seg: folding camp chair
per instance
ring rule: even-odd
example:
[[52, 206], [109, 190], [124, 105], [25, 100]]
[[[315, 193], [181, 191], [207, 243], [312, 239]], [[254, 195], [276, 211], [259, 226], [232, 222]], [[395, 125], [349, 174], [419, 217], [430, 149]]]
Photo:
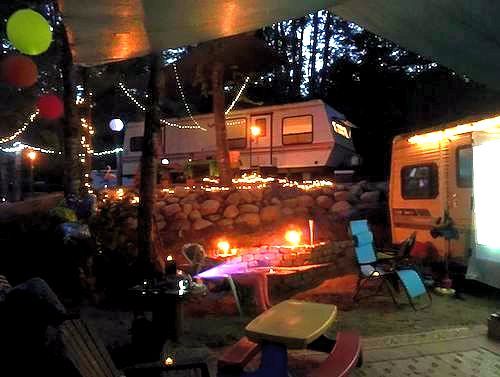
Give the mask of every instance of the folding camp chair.
[[[411, 268], [406, 269], [397, 269], [396, 273], [400, 281], [404, 288], [409, 301], [414, 310], [424, 309], [431, 306], [432, 302], [432, 297], [430, 293], [426, 288], [420, 275], [417, 271]], [[428, 304], [423, 306], [417, 307], [414, 300], [425, 295], [429, 296], [428, 297]]]

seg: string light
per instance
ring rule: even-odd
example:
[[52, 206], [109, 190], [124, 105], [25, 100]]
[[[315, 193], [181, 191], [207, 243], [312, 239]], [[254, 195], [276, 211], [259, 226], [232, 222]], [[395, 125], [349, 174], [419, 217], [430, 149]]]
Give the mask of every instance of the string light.
[[29, 149], [37, 151], [46, 154], [57, 154], [61, 156], [62, 152], [57, 152], [53, 150], [45, 148], [30, 145], [19, 142], [15, 142], [12, 147], [4, 148], [0, 147], [0, 151], [1, 150], [8, 153], [16, 153], [21, 151], [25, 149]]
[[250, 78], [248, 75], [245, 80], [243, 85], [241, 87], [236, 96], [229, 107], [226, 109], [225, 114], [226, 115], [228, 115], [232, 110], [240, 98], [240, 97], [245, 89], [250, 79]]
[[119, 147], [118, 147], [111, 150], [107, 150], [100, 152], [93, 152], [93, 156], [100, 157], [98, 156], [103, 156], [118, 153], [123, 152], [123, 148]]
[[199, 124], [193, 116], [189, 105], [186, 99], [184, 91], [181, 83], [180, 76], [177, 70], [177, 66], [174, 62], [173, 66], [174, 68], [175, 77], [178, 89], [181, 95], [182, 101], [183, 99], [184, 106], [188, 114], [188, 115], [196, 126], [199, 126]]
[[11, 135], [6, 137], [0, 138], [0, 144], [3, 144], [11, 141], [21, 134], [26, 130], [28, 126], [32, 124], [36, 118], [38, 116], [39, 112], [37, 109], [36, 111], [29, 115], [28, 120], [24, 122], [22, 127], [21, 127], [17, 130]]

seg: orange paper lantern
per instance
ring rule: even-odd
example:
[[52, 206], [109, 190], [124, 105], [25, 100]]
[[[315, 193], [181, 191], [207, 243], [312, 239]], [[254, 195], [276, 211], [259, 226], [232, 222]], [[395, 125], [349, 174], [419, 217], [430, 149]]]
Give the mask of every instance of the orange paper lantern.
[[20, 88], [26, 88], [32, 86], [37, 82], [38, 74], [38, 70], [36, 64], [28, 57], [20, 55], [10, 55], [2, 61], [1, 69], [2, 79], [10, 85]]
[[64, 111], [64, 106], [62, 100], [57, 96], [53, 94], [46, 95], [40, 96], [37, 102], [37, 107], [39, 111], [39, 117], [50, 120], [54, 120], [59, 118], [63, 115]]

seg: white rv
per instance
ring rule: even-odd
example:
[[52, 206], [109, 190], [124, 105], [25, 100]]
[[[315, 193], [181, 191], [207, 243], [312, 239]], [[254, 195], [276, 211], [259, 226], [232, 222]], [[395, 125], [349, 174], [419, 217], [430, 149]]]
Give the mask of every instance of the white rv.
[[[423, 242], [431, 242], [442, 255], [447, 255], [463, 261], [468, 264], [468, 277], [500, 288], [500, 116], [469, 119], [444, 125], [417, 133], [400, 135], [394, 139], [392, 150], [389, 203], [390, 207], [392, 238], [395, 243], [403, 242], [412, 232], [417, 231], [417, 240]], [[448, 241], [442, 238], [432, 238], [430, 231], [444, 215], [447, 210], [459, 234], [459, 239]]]
[[[256, 167], [269, 168], [277, 173], [308, 173], [336, 168], [346, 168], [351, 167], [356, 156], [351, 137], [351, 128], [355, 126], [347, 120], [344, 115], [338, 112], [319, 99], [303, 102], [272, 106], [265, 106], [233, 111], [226, 118], [228, 144], [233, 157], [236, 153], [240, 169], [245, 170]], [[194, 116], [197, 123], [206, 130], [196, 129], [184, 129], [168, 126], [162, 128], [160, 147], [161, 153], [160, 160], [168, 164], [172, 171], [182, 171], [188, 163], [214, 161], [216, 149], [213, 114]], [[143, 122], [127, 124], [124, 142], [123, 176], [130, 176], [136, 174], [140, 160], [143, 129]], [[193, 125], [193, 120], [189, 118], [167, 120], [178, 125]], [[259, 136], [251, 136], [250, 127], [257, 127], [261, 130]]]

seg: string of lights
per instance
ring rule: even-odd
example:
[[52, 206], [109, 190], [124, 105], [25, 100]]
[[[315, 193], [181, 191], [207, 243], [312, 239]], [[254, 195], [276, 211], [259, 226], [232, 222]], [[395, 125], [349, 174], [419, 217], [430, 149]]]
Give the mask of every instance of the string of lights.
[[16, 142], [10, 147], [4, 148], [0, 147], [0, 148], [3, 152], [12, 153], [16, 153], [26, 149], [34, 150], [45, 154], [57, 154], [61, 156], [62, 152], [58, 152], [53, 150], [41, 147], [34, 146], [22, 143], [23, 142]]
[[181, 82], [180, 76], [177, 69], [177, 65], [174, 63], [173, 65], [175, 76], [177, 86], [186, 110], [188, 114], [188, 115], [196, 126], [199, 126], [199, 124], [193, 116], [192, 113], [191, 109], [187, 101]]
[[36, 111], [29, 115], [28, 120], [24, 122], [22, 126], [11, 135], [6, 137], [0, 138], [0, 144], [3, 144], [12, 141], [24, 132], [26, 131], [27, 127], [31, 125], [39, 114], [39, 110], [36, 110]]
[[228, 115], [232, 110], [240, 98], [248, 83], [251, 77], [247, 76], [244, 82], [230, 106], [226, 109], [225, 114], [226, 115]]
[[107, 150], [99, 152], [93, 152], [93, 156], [98, 157], [123, 152], [123, 148], [119, 147], [117, 147], [111, 150]]

